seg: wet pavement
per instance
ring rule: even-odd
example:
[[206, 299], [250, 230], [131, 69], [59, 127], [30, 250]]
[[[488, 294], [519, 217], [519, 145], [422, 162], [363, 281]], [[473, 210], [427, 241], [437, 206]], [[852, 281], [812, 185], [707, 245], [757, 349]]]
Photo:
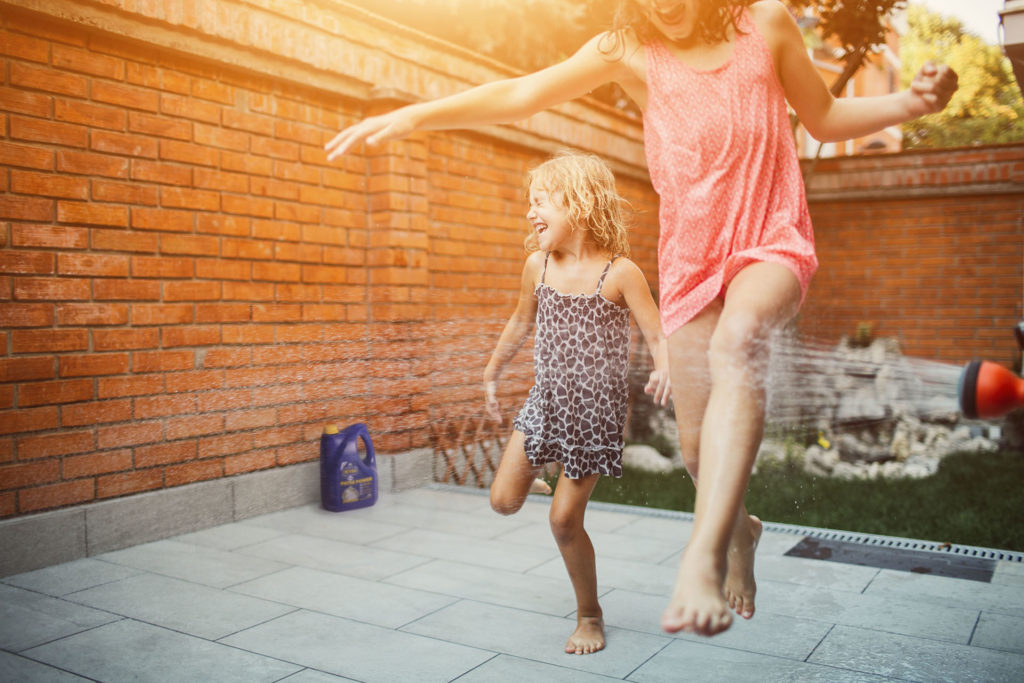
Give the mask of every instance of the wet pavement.
[[0, 681], [284, 681], [302, 683], [343, 680], [400, 682], [453, 681], [693, 682], [838, 681], [1024, 681], [1024, 562], [982, 557], [963, 574], [941, 575], [911, 556], [893, 564], [901, 549], [858, 551], [847, 542], [833, 557], [795, 528], [768, 524], [757, 554], [758, 614], [714, 638], [665, 634], [658, 625], [691, 524], [691, 515], [592, 503], [585, 522], [596, 549], [601, 600], [607, 626], [607, 649], [589, 656], [566, 655], [561, 649], [575, 625], [572, 590], [547, 523], [548, 498], [531, 497], [520, 513], [506, 518], [492, 512], [482, 492], [432, 486], [383, 495], [374, 507], [338, 513], [307, 505], [0, 579]]

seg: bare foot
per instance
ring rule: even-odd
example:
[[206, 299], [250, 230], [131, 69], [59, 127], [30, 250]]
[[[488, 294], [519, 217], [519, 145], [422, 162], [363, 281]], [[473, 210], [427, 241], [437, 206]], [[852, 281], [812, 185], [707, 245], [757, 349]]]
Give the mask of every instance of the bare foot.
[[603, 628], [604, 624], [602, 617], [578, 617], [577, 628], [570, 637], [565, 647], [565, 652], [571, 654], [587, 654], [594, 653], [604, 648], [605, 644], [604, 632]]
[[687, 550], [683, 554], [676, 580], [675, 590], [668, 606], [663, 613], [661, 623], [664, 630], [671, 633], [685, 631], [707, 636], [711, 636], [729, 629], [732, 622], [732, 616], [722, 591], [724, 568], [718, 566], [713, 557], [704, 552]]
[[724, 593], [730, 607], [739, 615], [749, 620], [755, 612], [754, 601], [756, 590], [754, 571], [754, 556], [757, 545], [762, 533], [762, 521], [757, 517], [750, 514], [749, 536], [745, 538], [733, 538], [734, 543], [728, 553], [728, 568], [724, 585]]
[[552, 489], [543, 479], [537, 478], [532, 482], [528, 493], [534, 493], [548, 495], [552, 494]]

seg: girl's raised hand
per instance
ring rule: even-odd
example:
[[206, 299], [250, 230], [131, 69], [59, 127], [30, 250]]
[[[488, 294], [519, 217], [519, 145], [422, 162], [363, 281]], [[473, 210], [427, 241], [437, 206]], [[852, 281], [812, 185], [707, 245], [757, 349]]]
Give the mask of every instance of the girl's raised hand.
[[946, 65], [937, 65], [930, 61], [924, 64], [914, 78], [909, 91], [912, 97], [911, 112], [915, 118], [940, 111], [945, 107], [958, 88], [958, 78], [956, 72]]
[[666, 406], [671, 394], [671, 384], [668, 372], [663, 370], [653, 370], [650, 374], [649, 380], [644, 389], [646, 394], [650, 394], [657, 405]]
[[325, 145], [328, 160], [332, 160], [345, 153], [359, 143], [364, 141], [371, 145], [377, 144], [406, 136], [415, 130], [415, 126], [411, 116], [403, 108], [381, 115], [370, 117], [344, 129]]

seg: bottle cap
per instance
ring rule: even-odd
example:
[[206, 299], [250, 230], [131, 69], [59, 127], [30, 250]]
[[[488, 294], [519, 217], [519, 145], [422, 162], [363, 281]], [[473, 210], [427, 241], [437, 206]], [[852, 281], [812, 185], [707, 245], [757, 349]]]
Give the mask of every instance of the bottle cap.
[[323, 432], [325, 434], [338, 434], [339, 430], [336, 424], [329, 424], [324, 427]]

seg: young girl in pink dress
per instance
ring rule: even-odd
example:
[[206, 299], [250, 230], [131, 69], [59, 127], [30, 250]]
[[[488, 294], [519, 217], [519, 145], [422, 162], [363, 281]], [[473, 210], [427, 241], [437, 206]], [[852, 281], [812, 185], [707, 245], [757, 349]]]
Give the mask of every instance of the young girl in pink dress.
[[438, 100], [415, 104], [359, 122], [341, 132], [325, 146], [331, 159], [361, 142], [376, 144], [420, 130], [451, 129], [512, 122], [587, 93], [607, 82], [617, 82], [643, 110], [645, 148], [651, 180], [660, 198], [659, 282], [662, 329], [668, 338], [673, 399], [683, 458], [697, 486], [694, 529], [680, 562], [673, 596], [662, 617], [663, 629], [712, 635], [730, 627], [731, 608], [746, 619], [754, 615], [754, 554], [762, 523], [744, 509], [743, 496], [762, 436], [765, 408], [765, 381], [769, 336], [796, 315], [817, 265], [804, 189], [787, 114], [787, 102], [813, 137], [822, 141], [850, 140], [943, 109], [956, 89], [956, 74], [946, 67], [924, 64], [907, 91], [876, 97], [834, 99], [811, 61], [794, 18], [778, 0], [622, 0], [616, 28], [591, 39], [568, 60], [535, 73], [487, 84]]

